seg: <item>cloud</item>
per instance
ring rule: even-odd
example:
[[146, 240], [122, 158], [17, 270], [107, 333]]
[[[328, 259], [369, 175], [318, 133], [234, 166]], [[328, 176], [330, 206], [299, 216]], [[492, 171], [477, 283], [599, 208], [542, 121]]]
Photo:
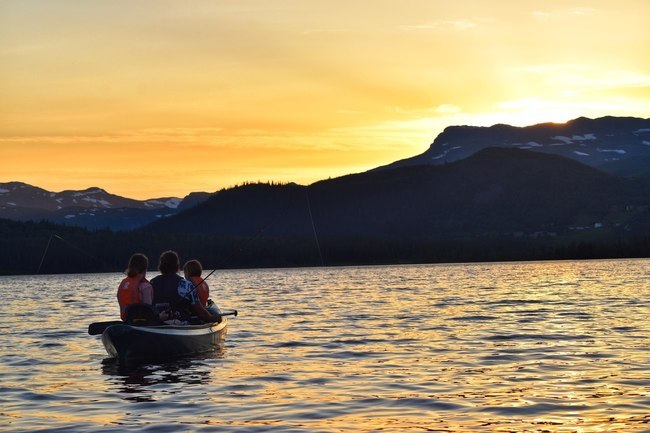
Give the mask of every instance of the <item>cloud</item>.
[[432, 110], [434, 111], [434, 112], [442, 114], [452, 114], [459, 113], [463, 110], [461, 108], [455, 105], [451, 104], [442, 104]]
[[476, 29], [481, 25], [493, 21], [492, 19], [484, 18], [475, 18], [471, 19], [441, 20], [437, 20], [423, 23], [398, 26], [401, 31], [423, 31], [444, 30], [467, 31]]
[[592, 8], [586, 7], [579, 8], [573, 8], [550, 11], [537, 10], [530, 13], [536, 20], [543, 21], [562, 20], [566, 19], [570, 19], [589, 16], [597, 13], [597, 10]]
[[322, 28], [316, 29], [305, 30], [300, 33], [303, 35], [308, 35], [329, 34], [337, 34], [350, 33], [354, 33], [359, 32], [346, 28]]

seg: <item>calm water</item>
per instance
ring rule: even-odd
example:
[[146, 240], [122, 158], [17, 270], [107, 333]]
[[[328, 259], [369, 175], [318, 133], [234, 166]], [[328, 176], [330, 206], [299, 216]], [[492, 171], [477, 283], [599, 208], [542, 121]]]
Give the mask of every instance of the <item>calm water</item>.
[[115, 292], [120, 274], [0, 277], [0, 431], [102, 431], [355, 432], [485, 431], [499, 432], [650, 432], [650, 367], [649, 336], [650, 260], [481, 264], [240, 271], [221, 272], [209, 279], [222, 307], [239, 309], [240, 317], [231, 320], [224, 350], [202, 357], [125, 369], [108, 360], [99, 337], [85, 334], [89, 322], [116, 319]]

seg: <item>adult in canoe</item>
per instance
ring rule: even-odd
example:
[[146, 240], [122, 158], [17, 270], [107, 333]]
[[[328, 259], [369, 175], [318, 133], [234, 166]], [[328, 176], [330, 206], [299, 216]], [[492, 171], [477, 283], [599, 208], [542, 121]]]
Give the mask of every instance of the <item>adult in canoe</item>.
[[161, 274], [150, 281], [153, 287], [153, 304], [161, 315], [161, 319], [172, 324], [188, 322], [193, 315], [205, 322], [221, 322], [221, 316], [211, 314], [201, 303], [195, 288], [191, 282], [178, 275], [180, 268], [180, 259], [176, 252], [170, 250], [162, 253], [159, 260], [158, 268]]

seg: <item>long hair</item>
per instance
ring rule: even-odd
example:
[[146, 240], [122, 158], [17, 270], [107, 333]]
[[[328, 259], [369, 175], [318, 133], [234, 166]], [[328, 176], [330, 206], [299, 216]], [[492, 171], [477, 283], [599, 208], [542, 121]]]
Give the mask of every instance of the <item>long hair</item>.
[[134, 277], [139, 274], [144, 274], [147, 270], [149, 262], [147, 256], [141, 253], [137, 253], [132, 255], [129, 261], [127, 268], [126, 273], [128, 277]]

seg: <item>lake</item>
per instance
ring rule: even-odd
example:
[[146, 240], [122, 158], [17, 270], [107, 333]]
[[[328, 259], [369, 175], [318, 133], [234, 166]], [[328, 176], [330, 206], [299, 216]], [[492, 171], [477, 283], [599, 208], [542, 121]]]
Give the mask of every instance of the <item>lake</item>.
[[239, 309], [239, 317], [230, 320], [226, 345], [218, 352], [180, 360], [125, 368], [108, 359], [99, 337], [86, 335], [88, 323], [118, 318], [115, 291], [122, 277], [120, 273], [0, 277], [0, 431], [95, 432], [149, 431], [154, 432], [470, 432], [650, 432], [650, 335], [649, 306], [650, 260], [579, 261], [218, 271], [209, 280], [212, 295], [221, 307]]

